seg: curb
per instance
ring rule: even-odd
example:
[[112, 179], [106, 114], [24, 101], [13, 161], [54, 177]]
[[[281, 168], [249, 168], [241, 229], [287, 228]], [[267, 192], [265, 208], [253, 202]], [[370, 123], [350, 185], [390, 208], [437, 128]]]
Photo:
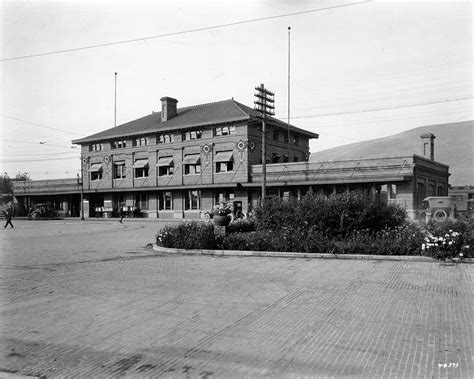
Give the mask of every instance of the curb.
[[[402, 261], [417, 262], [422, 262], [439, 263], [441, 262], [431, 257], [419, 256], [398, 256], [376, 255], [366, 255], [344, 254], [339, 255], [333, 254], [309, 253], [283, 252], [244, 251], [236, 250], [218, 250], [196, 249], [181, 249], [160, 247], [155, 242], [153, 245], [153, 250], [161, 253], [191, 255], [224, 256], [245, 257], [265, 257], [288, 258], [324, 259], [366, 260]], [[468, 258], [463, 261], [463, 263], [474, 263], [474, 258]], [[455, 261], [452, 263], [460, 263]]]

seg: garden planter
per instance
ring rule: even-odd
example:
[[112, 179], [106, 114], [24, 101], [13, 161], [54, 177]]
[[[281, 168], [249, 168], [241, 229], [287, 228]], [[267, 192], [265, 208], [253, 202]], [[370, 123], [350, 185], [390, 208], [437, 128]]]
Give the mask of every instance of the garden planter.
[[216, 226], [228, 226], [231, 220], [231, 217], [227, 215], [223, 216], [218, 215], [214, 215], [213, 219]]

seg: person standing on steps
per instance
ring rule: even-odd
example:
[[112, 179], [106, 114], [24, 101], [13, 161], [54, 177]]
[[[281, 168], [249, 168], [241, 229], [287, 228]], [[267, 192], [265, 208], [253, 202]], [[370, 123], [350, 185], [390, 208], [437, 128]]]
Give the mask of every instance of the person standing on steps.
[[4, 227], [5, 229], [9, 224], [13, 229], [12, 219], [13, 215], [13, 211], [12, 207], [8, 207], [6, 211], [5, 212], [6, 223]]

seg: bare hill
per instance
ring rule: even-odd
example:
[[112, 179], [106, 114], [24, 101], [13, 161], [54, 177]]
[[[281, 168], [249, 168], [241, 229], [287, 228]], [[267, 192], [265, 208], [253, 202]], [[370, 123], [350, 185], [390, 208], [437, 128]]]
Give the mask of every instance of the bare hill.
[[416, 128], [387, 137], [345, 145], [313, 153], [310, 159], [312, 161], [319, 161], [353, 159], [362, 158], [392, 156], [398, 156], [414, 154], [422, 155], [422, 146], [420, 135], [424, 133], [432, 133], [436, 136], [435, 143], [435, 160], [450, 166], [450, 184], [455, 186], [468, 185], [474, 185], [474, 121], [423, 126]]

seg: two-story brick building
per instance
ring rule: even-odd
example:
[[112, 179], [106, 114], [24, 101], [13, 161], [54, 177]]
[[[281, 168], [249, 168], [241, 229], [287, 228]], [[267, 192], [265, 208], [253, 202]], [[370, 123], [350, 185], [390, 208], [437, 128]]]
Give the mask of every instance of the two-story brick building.
[[[117, 214], [122, 205], [140, 211], [140, 217], [159, 218], [198, 218], [221, 200], [241, 202], [244, 213], [257, 204], [261, 195], [262, 171], [262, 120], [255, 110], [232, 99], [177, 109], [177, 100], [165, 96], [161, 101], [161, 111], [74, 141], [81, 146], [81, 162], [85, 217], [106, 217]], [[449, 167], [434, 160], [434, 136], [430, 133], [421, 136], [420, 154], [403, 156], [321, 162], [309, 162], [309, 140], [319, 135], [285, 123], [274, 118], [268, 118], [266, 144], [266, 179], [268, 195], [287, 196], [300, 196], [310, 190], [325, 196], [346, 191], [362, 191], [383, 196], [389, 201], [398, 202], [406, 208], [411, 218], [416, 219], [425, 196], [447, 196]], [[22, 187], [14, 187], [16, 199], [26, 204], [50, 201], [65, 215], [71, 215], [73, 209], [79, 209], [78, 197], [81, 188], [75, 179], [66, 179], [54, 187], [47, 181], [32, 181]]]

